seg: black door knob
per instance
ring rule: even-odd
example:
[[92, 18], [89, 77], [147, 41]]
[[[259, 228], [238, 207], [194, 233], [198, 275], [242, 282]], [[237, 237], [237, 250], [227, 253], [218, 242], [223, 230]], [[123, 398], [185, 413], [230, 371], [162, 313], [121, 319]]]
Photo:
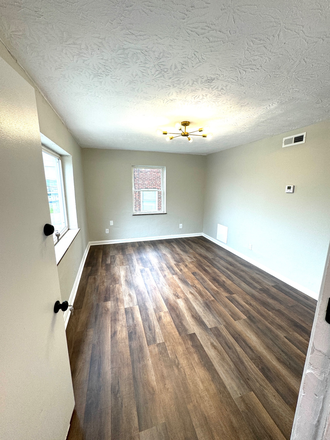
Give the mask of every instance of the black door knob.
[[56, 301], [54, 307], [54, 313], [58, 313], [60, 309], [61, 310], [64, 312], [68, 309], [69, 306], [68, 301], [64, 301], [63, 303], [60, 303], [60, 301]]
[[44, 234], [47, 236], [49, 236], [53, 234], [55, 230], [54, 226], [50, 224], [45, 224], [44, 227]]

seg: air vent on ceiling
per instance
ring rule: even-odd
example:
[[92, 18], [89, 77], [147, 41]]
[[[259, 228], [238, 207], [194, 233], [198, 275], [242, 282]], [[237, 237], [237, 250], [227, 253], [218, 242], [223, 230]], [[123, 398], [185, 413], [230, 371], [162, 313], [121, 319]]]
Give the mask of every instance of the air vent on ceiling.
[[298, 134], [296, 135], [283, 138], [282, 148], [288, 147], [294, 145], [305, 143], [306, 136], [306, 132], [304, 133]]

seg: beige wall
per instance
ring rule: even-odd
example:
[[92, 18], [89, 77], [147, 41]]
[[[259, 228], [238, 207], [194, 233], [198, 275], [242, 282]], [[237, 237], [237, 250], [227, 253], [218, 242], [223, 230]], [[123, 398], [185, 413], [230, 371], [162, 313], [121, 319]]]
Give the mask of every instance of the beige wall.
[[[318, 294], [320, 288], [330, 235], [330, 124], [326, 121], [282, 135], [272, 137], [247, 145], [212, 154], [207, 157], [207, 174], [204, 211], [204, 232], [215, 239], [217, 223], [228, 226], [228, 246], [292, 281]], [[307, 131], [306, 143], [282, 149], [282, 138], [287, 135]], [[296, 185], [295, 194], [284, 194], [287, 183]], [[247, 249], [251, 242], [252, 250]]]
[[[83, 149], [83, 158], [86, 201], [90, 241], [121, 239], [194, 233], [202, 232], [204, 184], [206, 158], [203, 156], [129, 151], [94, 149]], [[154, 215], [132, 216], [132, 165], [157, 165], [166, 166], [167, 192], [167, 215]], [[114, 226], [109, 225], [110, 220], [114, 220]], [[179, 230], [179, 223], [183, 223], [183, 228]], [[106, 228], [110, 230], [109, 234], [104, 233]]]
[[70, 154], [72, 157], [76, 202], [77, 209], [78, 225], [81, 230], [73, 243], [59, 264], [58, 267], [62, 300], [68, 300], [69, 298], [80, 263], [88, 242], [87, 227], [84, 196], [84, 191], [81, 156], [81, 149], [63, 123], [38, 90], [35, 85], [11, 56], [0, 42], [0, 56], [36, 89], [36, 98], [40, 130], [42, 133]]

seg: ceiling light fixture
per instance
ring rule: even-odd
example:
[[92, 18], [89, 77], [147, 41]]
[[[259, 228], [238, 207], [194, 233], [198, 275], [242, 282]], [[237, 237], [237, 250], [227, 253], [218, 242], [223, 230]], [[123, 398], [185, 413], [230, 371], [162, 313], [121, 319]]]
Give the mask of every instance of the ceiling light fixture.
[[188, 143], [193, 141], [192, 136], [201, 137], [209, 140], [212, 138], [212, 134], [196, 134], [198, 133], [202, 133], [204, 128], [200, 128], [189, 132], [188, 133], [187, 128], [190, 124], [190, 121], [183, 121], [180, 123], [176, 123], [175, 127], [178, 131], [178, 133], [174, 133], [165, 131], [158, 130], [158, 134], [167, 136], [165, 140], [170, 141], [176, 138], [183, 136], [181, 137], [185, 137], [188, 139]]

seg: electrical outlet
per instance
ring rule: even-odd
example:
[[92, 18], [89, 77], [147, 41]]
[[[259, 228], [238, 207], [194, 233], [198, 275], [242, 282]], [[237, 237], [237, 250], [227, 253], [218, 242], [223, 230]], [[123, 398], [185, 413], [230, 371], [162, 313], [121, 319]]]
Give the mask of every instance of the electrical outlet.
[[113, 221], [111, 219], [110, 224], [110, 226], [113, 226]]
[[179, 224], [179, 228], [182, 229], [183, 225], [184, 224]]
[[108, 234], [109, 234], [109, 229], [105, 229], [105, 233]]
[[249, 244], [248, 247], [249, 250], [252, 250], [252, 244]]

